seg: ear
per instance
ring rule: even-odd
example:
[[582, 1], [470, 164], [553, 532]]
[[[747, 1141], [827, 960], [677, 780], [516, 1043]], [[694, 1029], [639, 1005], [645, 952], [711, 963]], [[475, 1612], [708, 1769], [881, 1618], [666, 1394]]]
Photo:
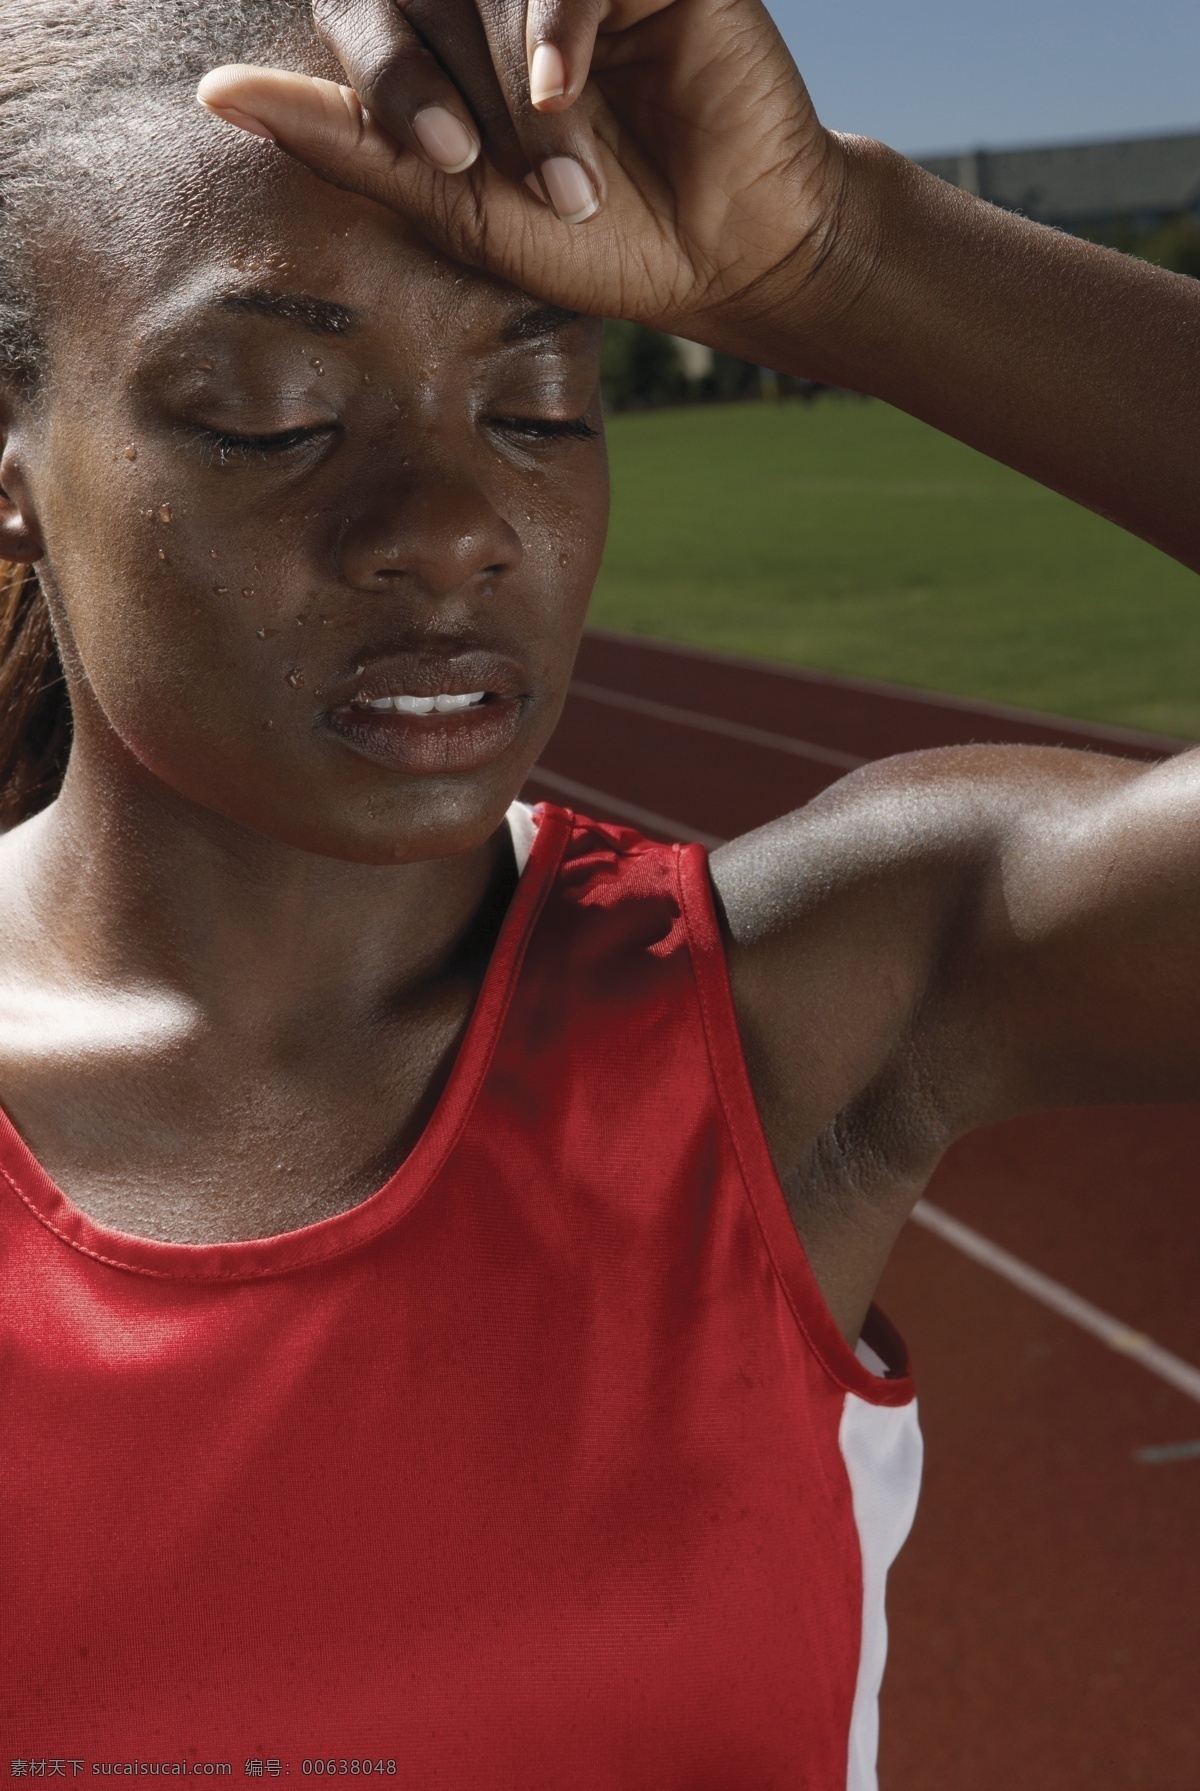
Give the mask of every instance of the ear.
[[17, 427], [15, 409], [9, 396], [0, 391], [0, 559], [30, 565], [45, 556], [45, 545], [28, 490], [19, 438], [23, 432]]

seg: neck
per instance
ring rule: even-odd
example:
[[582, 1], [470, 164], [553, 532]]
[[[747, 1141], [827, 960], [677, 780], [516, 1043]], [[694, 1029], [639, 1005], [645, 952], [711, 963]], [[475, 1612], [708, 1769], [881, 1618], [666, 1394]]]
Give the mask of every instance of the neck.
[[328, 858], [252, 833], [144, 778], [93, 778], [74, 761], [62, 794], [50, 808], [7, 838], [0, 853], [0, 878], [10, 885], [5, 905], [10, 962], [21, 960], [22, 933], [43, 978], [49, 972], [65, 986], [162, 994], [199, 1008], [215, 1021], [230, 1011], [282, 1022], [318, 1001], [325, 1026], [356, 1019], [435, 979], [470, 932], [508, 858], [503, 828], [474, 851], [445, 858], [382, 867]]

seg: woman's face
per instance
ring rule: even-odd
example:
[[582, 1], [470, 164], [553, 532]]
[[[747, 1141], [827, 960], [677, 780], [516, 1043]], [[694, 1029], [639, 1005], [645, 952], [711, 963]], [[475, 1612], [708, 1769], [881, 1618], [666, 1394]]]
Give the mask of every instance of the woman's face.
[[39, 567], [59, 625], [77, 721], [77, 751], [115, 754], [129, 771], [264, 835], [327, 855], [375, 863], [438, 856], [475, 847], [493, 830], [556, 722], [601, 552], [608, 505], [598, 394], [599, 324], [549, 308], [438, 259], [378, 207], [324, 186], [266, 145], [245, 178], [211, 183], [201, 204], [176, 200], [117, 254], [97, 227], [50, 325], [51, 380], [42, 406], [20, 422], [9, 449], [46, 553]]

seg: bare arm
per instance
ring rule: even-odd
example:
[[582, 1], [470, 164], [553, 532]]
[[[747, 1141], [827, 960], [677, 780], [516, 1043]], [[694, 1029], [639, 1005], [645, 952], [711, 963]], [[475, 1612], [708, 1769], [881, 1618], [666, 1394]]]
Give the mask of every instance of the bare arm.
[[[771, 315], [749, 318], [738, 350], [750, 358], [874, 394], [1112, 519], [1187, 564], [1200, 570], [1200, 481], [1197, 476], [1197, 437], [1200, 430], [1200, 283], [1020, 218], [958, 191], [878, 144], [849, 139], [841, 144], [847, 170], [838, 241], [815, 279], [859, 287], [860, 297], [832, 316], [816, 341], [803, 335], [804, 299], [781, 292]], [[861, 285], [850, 270], [862, 262]]]
[[715, 853], [712, 872], [730, 923], [737, 979], [757, 1024], [771, 1031], [785, 1085], [812, 1081], [813, 1028], [834, 1047], [822, 1051], [832, 1080], [814, 1103], [813, 1122], [839, 1110], [893, 1064], [897, 1050], [918, 1052], [942, 1141], [1018, 1111], [1067, 1103], [1200, 1099], [1200, 749], [1151, 770], [1098, 755], [1051, 749], [980, 747], [907, 755], [855, 773], [804, 809]]
[[807, 807], [725, 847], [712, 858], [713, 878], [729, 925], [731, 973], [742, 1033], [763, 1122], [791, 1210], [829, 1304], [848, 1338], [854, 1339], [898, 1231], [949, 1142], [980, 1124], [1053, 1104], [1200, 1098], [1200, 753], [1152, 770], [1097, 755], [1045, 749], [978, 747], [909, 755], [856, 772]]

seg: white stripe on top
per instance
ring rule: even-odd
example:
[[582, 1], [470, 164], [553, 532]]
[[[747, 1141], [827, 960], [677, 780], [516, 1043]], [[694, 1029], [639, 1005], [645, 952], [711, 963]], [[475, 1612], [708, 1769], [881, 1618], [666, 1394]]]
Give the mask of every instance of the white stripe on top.
[[[887, 1651], [885, 1598], [887, 1573], [911, 1527], [916, 1510], [922, 1470], [923, 1448], [915, 1400], [898, 1407], [877, 1406], [851, 1393], [846, 1394], [838, 1439], [849, 1480], [861, 1554], [863, 1603], [858, 1676], [851, 1717], [846, 1791], [877, 1791], [878, 1703]], [[873, 1373], [886, 1373], [885, 1364], [861, 1341], [855, 1353]]]
[[537, 822], [532, 807], [519, 800], [514, 800], [507, 810], [506, 817], [519, 876], [524, 872], [537, 830]]

